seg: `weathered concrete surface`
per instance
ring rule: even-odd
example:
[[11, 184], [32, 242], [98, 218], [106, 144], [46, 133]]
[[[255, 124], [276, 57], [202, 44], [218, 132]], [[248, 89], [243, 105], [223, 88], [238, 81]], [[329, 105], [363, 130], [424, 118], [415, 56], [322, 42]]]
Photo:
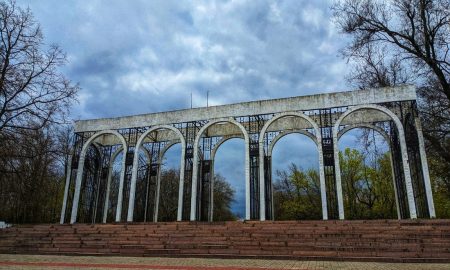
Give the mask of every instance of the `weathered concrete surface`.
[[[352, 117], [347, 117], [342, 121], [342, 125], [358, 125], [362, 126], [366, 125], [370, 125], [375, 122], [382, 122], [391, 120], [390, 117], [383, 113], [373, 110], [366, 110], [362, 111], [353, 112]], [[267, 132], [300, 130], [305, 129], [312, 129], [313, 127], [310, 123], [299, 117], [284, 117], [286, 118], [281, 118], [274, 122], [268, 127]], [[205, 133], [205, 136], [213, 137], [220, 136], [242, 136], [241, 130], [235, 125], [225, 122], [210, 126]], [[159, 129], [145, 138], [144, 143], [155, 141], [172, 141], [178, 139], [178, 136], [172, 131], [165, 129]], [[102, 145], [116, 145], [122, 142], [115, 136], [110, 134], [106, 134], [97, 138], [96, 141]], [[317, 116], [312, 115], [311, 118], [319, 125], [320, 121]], [[339, 119], [340, 114], [336, 114], [332, 117]], [[180, 129], [181, 133], [186, 134], [186, 129]], [[246, 121], [242, 125], [247, 126]]]
[[356, 105], [379, 103], [395, 101], [416, 100], [416, 91], [414, 86], [407, 85], [391, 88], [382, 88], [343, 92], [329, 93], [269, 100], [255, 101], [225, 105], [181, 110], [121, 117], [90, 120], [81, 120], [75, 122], [75, 131], [79, 132], [138, 127], [160, 125], [193, 121], [250, 115], [267, 114], [289, 111], [294, 111], [309, 110]]

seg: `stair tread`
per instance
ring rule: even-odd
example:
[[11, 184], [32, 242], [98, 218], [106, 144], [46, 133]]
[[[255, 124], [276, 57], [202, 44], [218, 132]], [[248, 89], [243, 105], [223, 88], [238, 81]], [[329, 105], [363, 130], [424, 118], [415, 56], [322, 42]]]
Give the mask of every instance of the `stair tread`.
[[243, 257], [304, 258], [336, 259], [349, 258], [358, 258], [362, 260], [445, 261], [450, 261], [450, 220], [399, 220], [343, 221], [272, 221], [218, 222], [208, 223], [202, 222], [148, 223], [88, 224], [60, 225], [56, 224], [20, 225], [0, 230], [0, 253], [65, 254], [78, 255], [161, 256]]

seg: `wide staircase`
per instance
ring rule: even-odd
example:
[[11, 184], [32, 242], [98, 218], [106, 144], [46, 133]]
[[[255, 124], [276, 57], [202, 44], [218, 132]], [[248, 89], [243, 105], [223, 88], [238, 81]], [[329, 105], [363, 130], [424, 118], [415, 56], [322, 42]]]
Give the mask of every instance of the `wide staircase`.
[[219, 222], [208, 223], [198, 222], [149, 223], [86, 224], [62, 225], [51, 224], [41, 225], [20, 225], [0, 230], [0, 253], [38, 254], [144, 256], [203, 257], [215, 257], [238, 258], [243, 257], [293, 259], [393, 261], [424, 262], [450, 262], [450, 220], [376, 220], [372, 221], [273, 221]]

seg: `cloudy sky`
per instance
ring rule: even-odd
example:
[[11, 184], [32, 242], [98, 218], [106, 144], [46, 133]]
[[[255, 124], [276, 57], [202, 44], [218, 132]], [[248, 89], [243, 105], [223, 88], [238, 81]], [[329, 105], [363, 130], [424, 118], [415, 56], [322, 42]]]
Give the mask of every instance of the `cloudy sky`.
[[[348, 89], [344, 77], [348, 69], [346, 62], [340, 58], [338, 52], [345, 44], [345, 37], [337, 31], [330, 19], [330, 0], [249, 1], [241, 0], [220, 1], [138, 0], [129, 1], [107, 0], [76, 1], [72, 0], [17, 0], [20, 6], [30, 8], [41, 25], [47, 43], [58, 43], [66, 53], [69, 61], [63, 72], [82, 87], [78, 103], [73, 109], [71, 115], [73, 119], [111, 117], [186, 108], [190, 107], [190, 95], [193, 94], [193, 107], [206, 106], [206, 92], [210, 91], [209, 105], [216, 105], [261, 99], [285, 97], [344, 90]], [[299, 135], [292, 135], [279, 142], [280, 146], [274, 150], [276, 162], [275, 169], [285, 168], [290, 161], [295, 162], [303, 167], [313, 166], [317, 156], [311, 142]], [[243, 142], [236, 140], [225, 144], [216, 157], [226, 164], [215, 169], [233, 183], [242, 182], [243, 174]], [[242, 192], [238, 190], [238, 201], [243, 201]]]

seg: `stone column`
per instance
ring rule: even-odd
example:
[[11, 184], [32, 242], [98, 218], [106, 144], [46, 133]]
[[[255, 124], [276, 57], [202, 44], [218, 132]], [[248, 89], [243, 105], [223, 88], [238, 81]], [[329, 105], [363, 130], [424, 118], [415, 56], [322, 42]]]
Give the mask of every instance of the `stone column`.
[[108, 175], [106, 193], [104, 206], [103, 217], [103, 223], [106, 223], [107, 219], [108, 210], [109, 206], [109, 201], [111, 185], [112, 175], [114, 159], [113, 158], [110, 162], [108, 170]]
[[68, 162], [66, 168], [66, 178], [65, 185], [63, 202], [61, 211], [60, 224], [63, 224], [65, 219], [65, 214], [67, 205], [69, 186], [70, 186], [71, 172], [72, 159], [72, 155], [70, 154], [69, 154], [67, 162]]
[[196, 140], [194, 144], [193, 155], [192, 172], [191, 199], [191, 206], [190, 217], [190, 221], [195, 221], [197, 217], [196, 218], [197, 198], [197, 187], [199, 159], [198, 154], [199, 156], [198, 145], [198, 141]]
[[325, 173], [324, 162], [322, 146], [321, 140], [321, 136], [319, 134], [317, 140], [317, 145], [319, 157], [319, 167], [320, 187], [321, 198], [322, 214], [323, 220], [328, 220], [327, 200], [325, 178]]
[[[245, 185], [246, 191], [245, 189], [246, 195], [246, 213], [245, 211], [246, 220], [250, 220], [251, 219], [250, 212], [250, 139], [244, 128], [245, 146]], [[264, 195], [265, 194], [261, 195], [264, 196]]]
[[430, 218], [434, 218], [436, 217], [433, 197], [431, 183], [429, 174], [429, 170], [427, 160], [424, 141], [420, 119], [417, 117], [415, 117], [415, 124], [418, 137], [419, 146], [419, 150], [420, 156], [424, 182], [429, 212]]
[[[392, 155], [390, 152], [389, 157], [391, 166], [392, 174], [393, 183], [395, 199], [396, 203], [397, 215], [399, 220], [401, 219], [401, 215], [399, 203], [399, 199], [396, 184], [396, 178], [394, 170], [394, 165], [392, 157]], [[389, 140], [385, 140], [388, 142], [389, 142]]]
[[[141, 146], [140, 144], [142, 139], [140, 138], [136, 145], [134, 151], [133, 161], [132, 168], [132, 173], [130, 187], [130, 192], [127, 217], [127, 222], [132, 222], [133, 220], [134, 213], [135, 193], [137, 177], [139, 164], [139, 151]], [[119, 194], [121, 195], [122, 193], [123, 183], [121, 183], [120, 186]], [[124, 159], [126, 159], [126, 155], [124, 151]], [[141, 136], [145, 137], [147, 135], [145, 134]], [[121, 201], [120, 204], [122, 203]]]
[[[265, 221], [266, 219], [266, 214], [265, 216], [266, 211], [265, 198], [265, 182], [264, 161], [265, 156], [264, 149], [264, 140], [263, 138], [259, 138], [259, 174], [260, 196], [260, 221]], [[248, 190], [250, 190], [250, 183], [248, 183]], [[247, 148], [251, 147], [249, 145], [247, 146], [246, 144], [246, 148]], [[250, 213], [250, 209], [248, 209], [249, 211], [249, 215]], [[250, 207], [250, 202], [248, 204]], [[250, 217], [247, 218], [250, 219]], [[247, 185], [246, 188], [247, 190]]]
[[415, 202], [413, 189], [411, 176], [408, 156], [406, 143], [405, 136], [403, 128], [400, 123], [397, 127], [399, 135], [399, 137], [402, 159], [402, 163], [405, 177], [406, 189], [407, 193], [408, 203], [410, 214], [410, 218], [412, 219], [416, 219], [417, 217], [416, 207]]
[[185, 166], [186, 145], [186, 143], [184, 139], [180, 141], [182, 149], [181, 155], [180, 166], [180, 174], [179, 187], [178, 202], [177, 217], [177, 221], [182, 221], [183, 205], [184, 182]]
[[213, 217], [214, 199], [214, 180], [215, 182], [214, 175], [214, 156], [213, 156], [210, 162], [211, 162], [210, 173], [210, 198], [209, 215], [208, 219], [211, 223], [213, 221]]
[[76, 179], [74, 196], [73, 200], [71, 218], [70, 223], [72, 224], [76, 222], [79, 201], [80, 195], [81, 185], [82, 181], [83, 173], [85, 158], [85, 153], [84, 149], [83, 149], [80, 155], [78, 165], [77, 174]]
[[158, 220], [159, 203], [160, 197], [160, 192], [161, 174], [161, 165], [162, 157], [160, 157], [158, 163], [156, 186], [155, 194], [155, 198], [153, 222], [157, 222]]
[[[121, 217], [123, 198], [123, 190], [126, 167], [126, 151], [124, 150], [122, 161], [122, 165], [120, 177], [119, 186], [118, 197], [118, 201], [116, 211], [116, 216], [115, 220], [116, 222], [120, 222], [121, 221]], [[130, 191], [130, 199], [131, 197], [131, 189]], [[128, 148], [123, 148], [126, 149]]]
[[344, 218], [343, 194], [342, 193], [341, 173], [340, 169], [339, 154], [338, 141], [337, 134], [338, 134], [337, 130], [338, 126], [334, 126], [333, 129], [333, 144], [335, 168], [336, 190], [338, 207], [339, 219], [343, 220]]

